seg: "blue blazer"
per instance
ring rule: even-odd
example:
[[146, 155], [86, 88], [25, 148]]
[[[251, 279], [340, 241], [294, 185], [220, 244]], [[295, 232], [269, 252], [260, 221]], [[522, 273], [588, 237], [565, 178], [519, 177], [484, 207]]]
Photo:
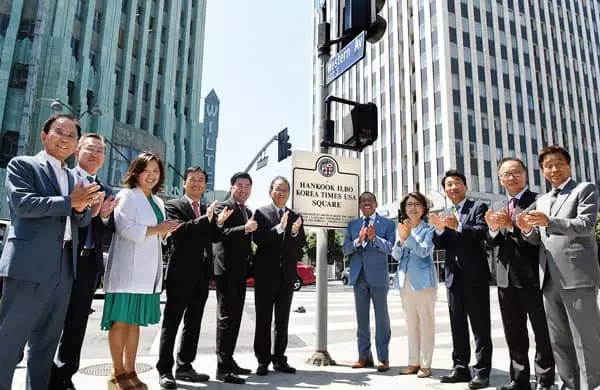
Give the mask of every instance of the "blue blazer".
[[[0, 275], [33, 282], [44, 282], [58, 274], [60, 267], [66, 220], [67, 215], [71, 218], [71, 228], [73, 244], [73, 272], [75, 276], [78, 241], [78, 228], [89, 224], [91, 215], [89, 207], [81, 214], [75, 212], [71, 207], [70, 196], [62, 196], [57, 178], [42, 152], [34, 156], [20, 156], [12, 159], [6, 169], [6, 186], [11, 222], [6, 244], [0, 258]], [[68, 170], [69, 194], [73, 188], [76, 180], [72, 171]]]
[[392, 221], [375, 214], [375, 219], [374, 224], [376, 237], [373, 242], [368, 240], [365, 246], [356, 246], [354, 242], [358, 237], [363, 224], [363, 217], [350, 221], [347, 227], [343, 247], [344, 255], [350, 257], [350, 269], [349, 284], [355, 284], [362, 268], [364, 271], [367, 282], [374, 287], [389, 287], [388, 256], [391, 252], [395, 239], [395, 225]]
[[393, 258], [398, 261], [398, 266], [394, 283], [394, 287], [400, 289], [404, 288], [404, 282], [407, 274], [409, 275], [410, 283], [415, 291], [427, 288], [436, 288], [438, 284], [436, 270], [433, 261], [432, 255], [434, 248], [433, 241], [434, 227], [422, 220], [416, 227], [412, 229], [410, 235], [402, 246], [399, 241], [394, 247], [392, 253]]

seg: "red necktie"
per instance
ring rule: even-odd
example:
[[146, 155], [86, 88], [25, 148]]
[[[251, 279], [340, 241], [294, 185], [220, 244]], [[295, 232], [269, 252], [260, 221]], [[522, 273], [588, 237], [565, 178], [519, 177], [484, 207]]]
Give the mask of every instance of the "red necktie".
[[515, 197], [514, 197], [510, 199], [509, 204], [509, 215], [512, 219], [513, 214], [517, 204], [518, 199]]
[[200, 217], [199, 205], [197, 201], [193, 201], [192, 203], [193, 211], [196, 219]]

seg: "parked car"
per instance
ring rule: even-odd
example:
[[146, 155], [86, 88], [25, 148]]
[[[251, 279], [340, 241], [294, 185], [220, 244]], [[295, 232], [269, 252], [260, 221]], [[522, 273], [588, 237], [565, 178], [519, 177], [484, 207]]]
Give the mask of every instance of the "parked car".
[[[346, 285], [349, 283], [350, 267], [346, 267], [342, 272], [340, 277], [344, 285]], [[389, 273], [389, 286], [393, 288], [395, 277], [395, 273]]]
[[[297, 262], [297, 272], [298, 276], [294, 284], [294, 291], [299, 291], [302, 286], [312, 285], [316, 284], [316, 277], [314, 273], [312, 265], [307, 265], [301, 262]], [[247, 287], [255, 287], [255, 281], [253, 277], [248, 277], [246, 283]], [[210, 288], [215, 288], [215, 282], [211, 280], [210, 284]]]

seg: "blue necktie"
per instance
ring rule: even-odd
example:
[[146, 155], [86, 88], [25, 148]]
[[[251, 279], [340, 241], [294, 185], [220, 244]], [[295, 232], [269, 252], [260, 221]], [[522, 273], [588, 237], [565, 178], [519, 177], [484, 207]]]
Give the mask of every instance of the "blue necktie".
[[370, 218], [366, 217], [365, 216], [364, 221], [363, 227], [365, 227], [365, 228], [369, 226], [370, 220]]
[[[90, 249], [94, 248], [93, 235], [92, 220], [88, 225], [86, 240], [84, 246], [84, 248]], [[90, 184], [94, 182], [94, 178], [91, 176], [87, 176], [87, 180], [88, 180]]]

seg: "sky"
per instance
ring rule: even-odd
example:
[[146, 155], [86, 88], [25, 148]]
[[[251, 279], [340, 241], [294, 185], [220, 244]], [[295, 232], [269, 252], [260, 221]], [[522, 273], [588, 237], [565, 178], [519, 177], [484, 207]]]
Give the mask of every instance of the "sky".
[[[313, 2], [304, 0], [207, 0], [202, 92], [204, 97], [214, 88], [220, 100], [219, 132], [217, 142], [215, 184], [215, 189], [229, 190], [232, 173], [244, 170], [267, 141], [284, 128], [288, 128], [292, 150], [310, 150], [312, 127], [312, 22]], [[277, 141], [266, 150], [269, 157], [268, 165], [256, 172], [255, 165], [249, 172], [253, 179], [253, 190], [247, 205], [253, 209], [269, 202], [269, 184], [275, 175], [285, 175], [291, 182], [291, 157], [277, 163]]]

